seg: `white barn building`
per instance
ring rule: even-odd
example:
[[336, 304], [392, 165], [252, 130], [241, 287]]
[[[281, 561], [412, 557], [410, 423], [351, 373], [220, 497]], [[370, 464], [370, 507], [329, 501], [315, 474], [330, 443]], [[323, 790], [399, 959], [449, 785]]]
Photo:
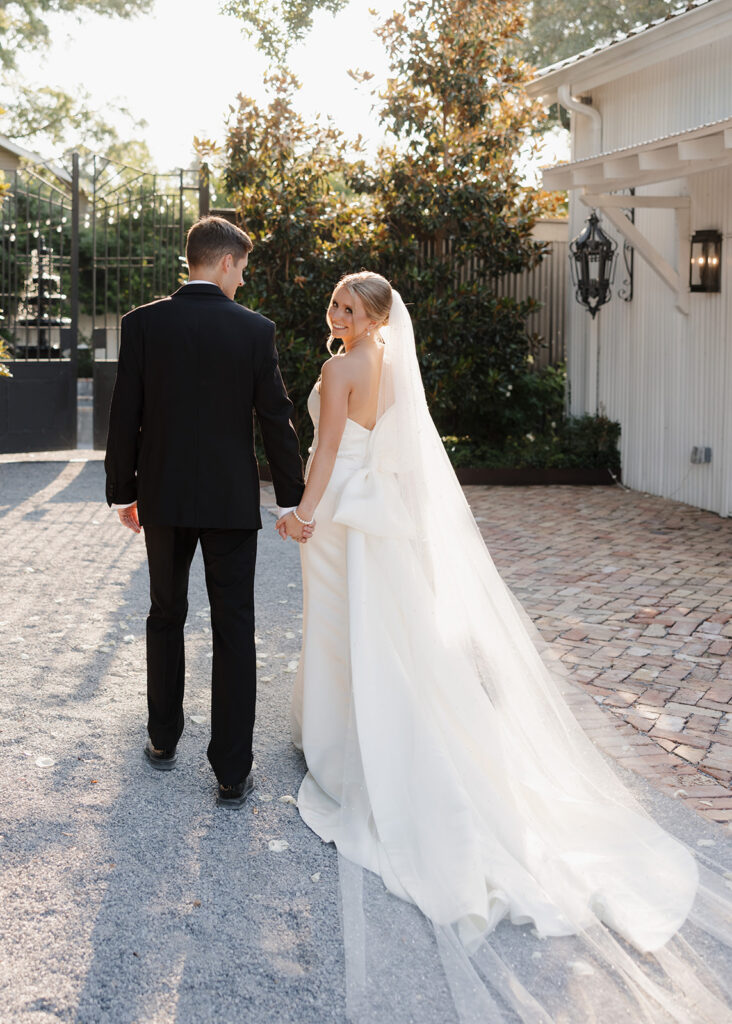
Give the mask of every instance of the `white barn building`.
[[[633, 488], [685, 502], [727, 516], [732, 514], [732, 0], [697, 0], [663, 20], [539, 71], [529, 91], [548, 105], [559, 101], [571, 114], [571, 161], [544, 169], [544, 188], [570, 191], [570, 239], [578, 235], [593, 208], [605, 231], [619, 241], [612, 299], [592, 318], [568, 288], [567, 325], [568, 401], [571, 414], [601, 411], [622, 424], [621, 452], [624, 483]], [[719, 292], [690, 291], [691, 239], [700, 230], [721, 234], [721, 270]], [[629, 277], [623, 257], [623, 239], [632, 246], [632, 298], [628, 301]], [[709, 462], [691, 461], [693, 448], [700, 449]]]

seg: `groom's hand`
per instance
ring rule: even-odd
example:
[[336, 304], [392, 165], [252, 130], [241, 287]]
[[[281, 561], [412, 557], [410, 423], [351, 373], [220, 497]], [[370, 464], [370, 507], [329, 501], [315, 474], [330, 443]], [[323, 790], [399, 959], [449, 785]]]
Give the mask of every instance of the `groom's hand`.
[[136, 503], [126, 508], [118, 510], [118, 515], [121, 523], [128, 528], [137, 533], [141, 532]]
[[295, 517], [294, 513], [290, 512], [283, 516], [276, 522], [275, 527], [283, 539], [289, 538], [297, 541], [301, 543], [306, 543], [309, 538], [313, 535], [315, 524], [309, 525], [302, 525]]

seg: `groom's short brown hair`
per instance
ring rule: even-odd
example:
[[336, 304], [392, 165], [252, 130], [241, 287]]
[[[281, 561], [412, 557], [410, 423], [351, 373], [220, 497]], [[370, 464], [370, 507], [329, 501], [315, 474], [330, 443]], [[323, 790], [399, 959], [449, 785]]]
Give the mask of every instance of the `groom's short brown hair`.
[[220, 217], [214, 216], [206, 216], [197, 221], [188, 231], [186, 246], [186, 260], [189, 266], [212, 266], [218, 263], [221, 258], [230, 253], [236, 262], [240, 260], [253, 249], [253, 243], [247, 234], [237, 226]]

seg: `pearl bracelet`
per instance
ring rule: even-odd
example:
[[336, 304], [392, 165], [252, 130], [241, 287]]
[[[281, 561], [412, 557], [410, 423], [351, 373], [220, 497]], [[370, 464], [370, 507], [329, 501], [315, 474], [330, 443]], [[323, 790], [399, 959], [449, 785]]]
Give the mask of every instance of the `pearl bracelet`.
[[305, 526], [311, 526], [314, 522], [314, 518], [308, 521], [301, 518], [298, 514], [296, 509], [294, 508], [293, 513], [295, 517], [298, 522]]

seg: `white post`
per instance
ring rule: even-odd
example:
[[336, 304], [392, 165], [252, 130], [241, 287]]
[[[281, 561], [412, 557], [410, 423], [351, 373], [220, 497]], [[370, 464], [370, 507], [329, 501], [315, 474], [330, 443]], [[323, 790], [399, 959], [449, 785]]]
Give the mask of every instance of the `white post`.
[[599, 324], [596, 316], [590, 318], [589, 331], [587, 341], [586, 364], [585, 409], [591, 415], [596, 415], [598, 408], [599, 351]]
[[676, 308], [687, 316], [689, 312], [689, 283], [690, 237], [690, 205], [675, 209], [677, 234], [677, 256], [678, 286], [676, 298]]

